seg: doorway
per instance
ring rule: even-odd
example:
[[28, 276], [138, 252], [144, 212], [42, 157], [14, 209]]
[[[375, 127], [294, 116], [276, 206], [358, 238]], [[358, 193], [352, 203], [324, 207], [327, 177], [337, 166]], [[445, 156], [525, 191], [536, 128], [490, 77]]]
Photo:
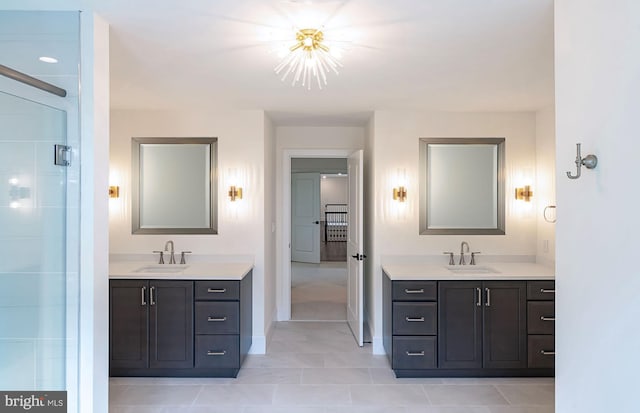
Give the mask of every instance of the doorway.
[[346, 158], [291, 158], [291, 165], [291, 314], [291, 320], [300, 321], [347, 321], [347, 261], [346, 259], [348, 187]]
[[[362, 150], [341, 149], [337, 150], [321, 149], [300, 149], [296, 150], [284, 150], [282, 166], [282, 206], [283, 214], [281, 244], [281, 273], [279, 281], [278, 320], [292, 320], [292, 231], [293, 214], [292, 209], [292, 159], [297, 158], [339, 158], [343, 160], [347, 160], [348, 200], [346, 256], [348, 260], [346, 264], [347, 279], [346, 320], [358, 344], [363, 346], [363, 286], [362, 219]], [[320, 234], [320, 219], [319, 214], [312, 219]], [[329, 262], [326, 266], [331, 267], [339, 264]], [[343, 266], [345, 262], [337, 262]], [[319, 259], [317, 264], [322, 265]]]

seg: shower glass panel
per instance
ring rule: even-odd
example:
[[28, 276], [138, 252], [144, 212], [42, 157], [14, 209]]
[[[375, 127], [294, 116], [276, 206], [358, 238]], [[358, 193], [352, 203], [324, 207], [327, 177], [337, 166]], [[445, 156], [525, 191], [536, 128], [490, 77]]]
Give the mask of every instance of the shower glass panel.
[[66, 272], [65, 267], [66, 225], [66, 168], [53, 165], [53, 145], [66, 143], [66, 115], [64, 111], [0, 92], [0, 212], [0, 248], [3, 257], [0, 264], [0, 390], [65, 390], [66, 362]]
[[[79, 162], [77, 155], [80, 140], [79, 115], [79, 14], [75, 12], [22, 12], [0, 11], [0, 64], [67, 90], [68, 95], [62, 98], [0, 75], [0, 391], [67, 391], [67, 412], [77, 412], [78, 389], [79, 285], [79, 225], [80, 221]], [[54, 145], [69, 145], [73, 148], [70, 166], [54, 165]], [[59, 58], [60, 64], [45, 66], [37, 57], [50, 54]]]

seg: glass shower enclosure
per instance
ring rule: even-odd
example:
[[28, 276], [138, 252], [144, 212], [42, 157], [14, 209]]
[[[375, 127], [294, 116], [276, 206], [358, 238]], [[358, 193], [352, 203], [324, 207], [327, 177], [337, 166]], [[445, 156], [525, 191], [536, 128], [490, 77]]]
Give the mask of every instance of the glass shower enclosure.
[[[64, 390], [68, 392], [68, 412], [77, 411], [79, 290], [79, 161], [77, 157], [79, 142], [79, 12], [28, 12], [0, 11], [0, 65], [65, 89], [66, 97], [57, 96], [6, 76], [0, 76], [0, 391], [45, 391]], [[71, 163], [55, 162], [55, 146], [59, 149], [70, 145], [70, 152], [59, 150], [59, 154]], [[44, 56], [57, 58], [58, 65], [39, 61]]]

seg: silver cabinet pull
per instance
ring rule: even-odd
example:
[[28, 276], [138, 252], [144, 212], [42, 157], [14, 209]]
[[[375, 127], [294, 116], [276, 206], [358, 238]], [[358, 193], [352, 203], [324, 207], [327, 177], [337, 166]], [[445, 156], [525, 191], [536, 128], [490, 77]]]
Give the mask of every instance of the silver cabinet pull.
[[141, 289], [141, 306], [146, 306], [146, 298], [145, 300], [146, 294], [146, 286], [143, 286]]
[[218, 289], [208, 288], [207, 292], [210, 293], [224, 293], [226, 292], [226, 288]]
[[547, 289], [541, 288], [540, 291], [540, 293], [553, 293], [553, 294], [555, 293], [555, 289]]
[[491, 305], [490, 300], [490, 288], [485, 288], [486, 297], [486, 301], [485, 305], [488, 307], [492, 306]]
[[555, 351], [542, 350], [541, 349], [540, 354], [545, 355], [555, 355]]
[[406, 355], [409, 356], [424, 356], [425, 354], [425, 352], [423, 351], [418, 352], [414, 352], [406, 351]]
[[221, 350], [223, 351], [207, 351], [207, 356], [222, 356], [226, 355], [226, 350]]
[[482, 296], [481, 288], [476, 288], [476, 294], [477, 292], [476, 301], [476, 306], [480, 307], [482, 305], [481, 301], [482, 301], [481, 295]]
[[408, 322], [423, 322], [425, 321], [424, 317], [415, 318], [409, 317], [405, 317], [405, 320]]
[[555, 317], [542, 316], [541, 315], [540, 320], [545, 321], [555, 321]]
[[227, 317], [213, 317], [209, 316], [207, 320], [209, 322], [223, 322], [227, 320]]
[[154, 305], [157, 303], [154, 300], [154, 295], [155, 287], [151, 285], [149, 294], [150, 300], [150, 305]]
[[408, 294], [420, 294], [424, 293], [424, 289], [414, 289], [416, 290], [405, 289], [405, 293]]

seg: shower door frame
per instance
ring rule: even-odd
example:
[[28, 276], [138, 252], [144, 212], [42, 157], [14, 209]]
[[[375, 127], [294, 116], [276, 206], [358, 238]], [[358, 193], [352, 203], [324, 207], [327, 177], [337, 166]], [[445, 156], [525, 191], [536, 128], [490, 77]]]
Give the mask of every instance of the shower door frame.
[[[66, 166], [65, 205], [65, 250], [66, 296], [65, 329], [66, 336], [65, 369], [65, 387], [67, 391], [67, 405], [69, 413], [78, 411], [80, 362], [80, 215], [81, 206], [80, 201], [80, 161], [79, 157], [81, 137], [80, 126], [80, 99], [76, 93], [62, 97], [57, 96], [11, 79], [0, 77], [0, 92], [41, 105], [62, 111], [66, 114], [66, 139], [64, 144], [72, 147], [70, 165]], [[75, 274], [72, 280], [68, 277]], [[53, 147], [51, 161], [53, 163]]]

